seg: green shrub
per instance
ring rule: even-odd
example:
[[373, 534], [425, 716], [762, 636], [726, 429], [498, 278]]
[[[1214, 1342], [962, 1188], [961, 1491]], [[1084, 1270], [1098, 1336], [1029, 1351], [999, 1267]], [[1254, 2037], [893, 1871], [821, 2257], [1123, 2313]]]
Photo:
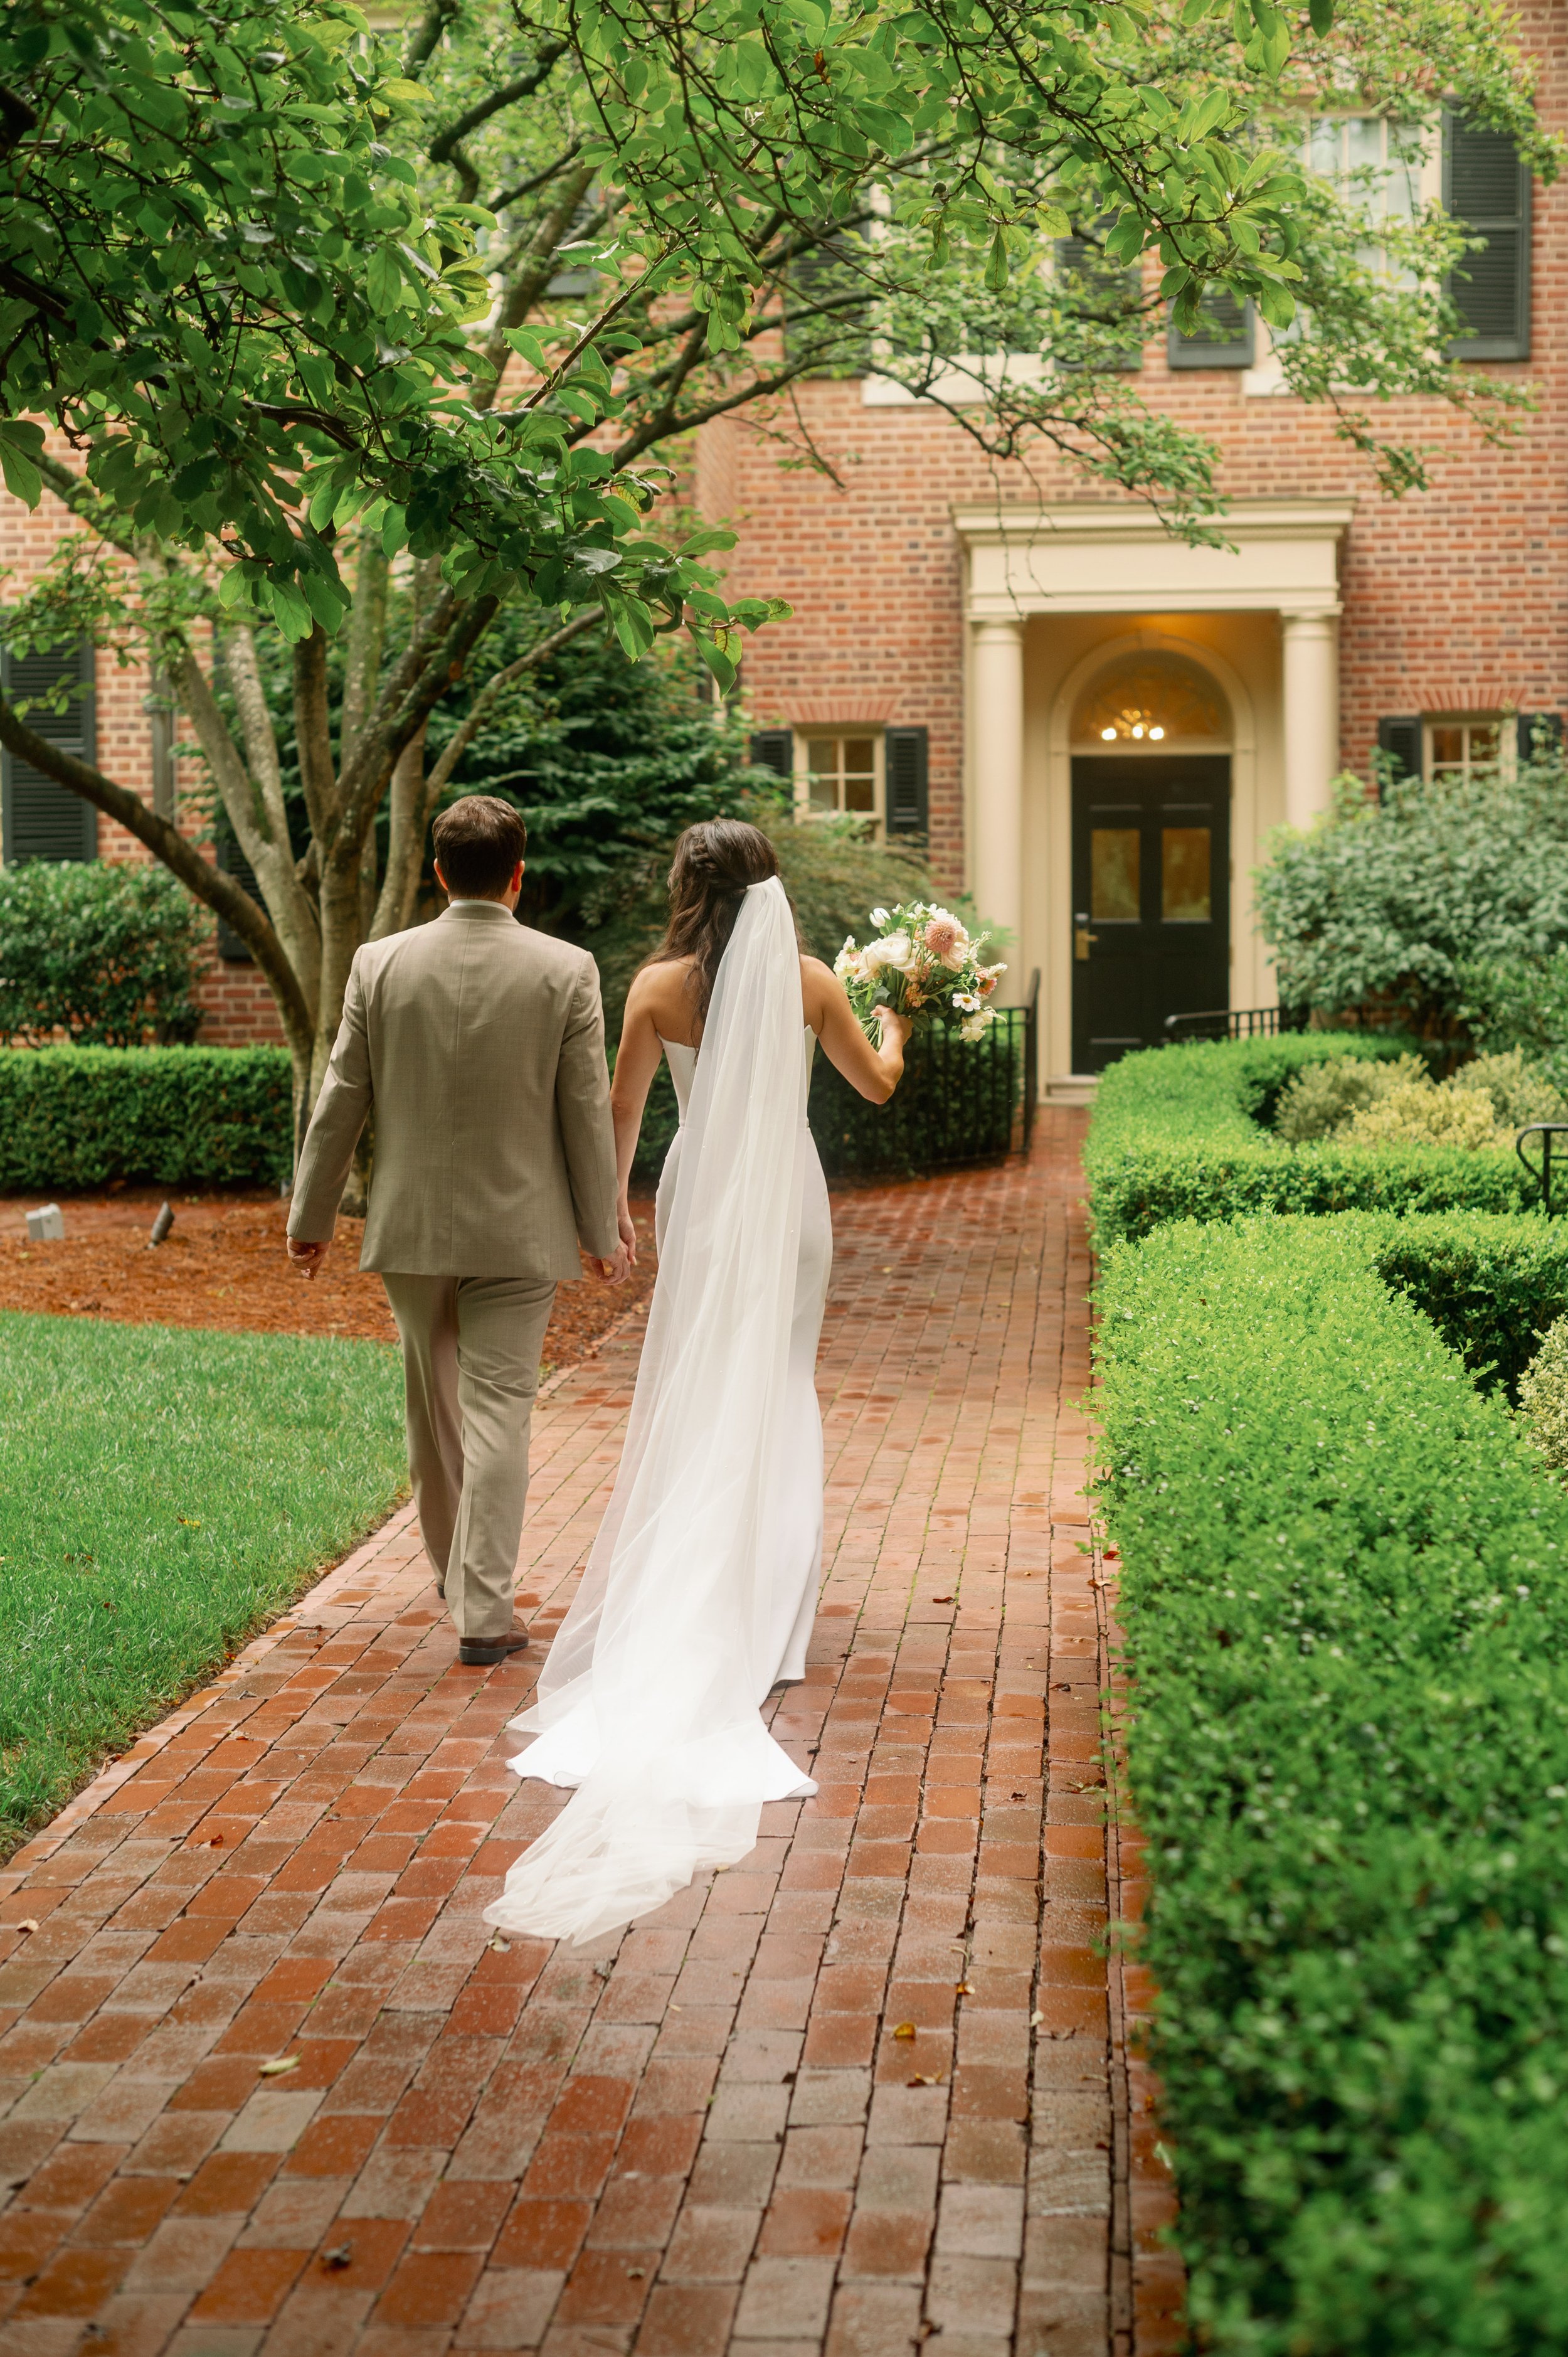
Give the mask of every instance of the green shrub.
[[123, 1047], [193, 1039], [201, 1017], [194, 995], [199, 959], [209, 931], [209, 919], [171, 875], [159, 866], [34, 861], [0, 868], [0, 1039], [40, 1045], [62, 1034], [81, 1046]]
[[1171, 1219], [1227, 1220], [1257, 1210], [1325, 1213], [1354, 1209], [1433, 1211], [1466, 1208], [1500, 1211], [1532, 1207], [1540, 1189], [1511, 1154], [1477, 1153], [1452, 1146], [1351, 1146], [1336, 1139], [1293, 1147], [1266, 1127], [1294, 1075], [1318, 1059], [1396, 1056], [1409, 1042], [1363, 1033], [1310, 1032], [1271, 1039], [1201, 1043], [1137, 1052], [1122, 1058], [1102, 1076], [1086, 1151], [1091, 1205], [1100, 1241], [1142, 1235]]
[[1469, 1151], [1496, 1148], [1498, 1142], [1490, 1095], [1483, 1090], [1435, 1085], [1424, 1073], [1387, 1091], [1355, 1114], [1340, 1135], [1342, 1143], [1354, 1146], [1374, 1146], [1385, 1144], [1449, 1146]]
[[1460, 1034], [1472, 990], [1468, 970], [1478, 963], [1541, 956], [1568, 942], [1568, 802], [1562, 757], [1552, 753], [1525, 764], [1512, 780], [1489, 772], [1467, 779], [1402, 780], [1378, 800], [1356, 779], [1344, 779], [1335, 811], [1305, 832], [1280, 831], [1255, 884], [1261, 930], [1274, 952], [1281, 1001], [1334, 1012], [1359, 1006], [1406, 1023], [1426, 1037]]
[[1563, 1094], [1568, 1094], [1568, 947], [1560, 946], [1550, 955], [1518, 954], [1472, 960], [1460, 968], [1461, 1011], [1473, 1039], [1485, 1050], [1520, 1049], [1541, 1067]]
[[1568, 1471], [1568, 1317], [1563, 1317], [1549, 1329], [1537, 1353], [1518, 1386], [1521, 1420], [1526, 1435], [1553, 1471]]
[[1342, 1055], [1309, 1063], [1298, 1070], [1281, 1093], [1273, 1126], [1275, 1135], [1289, 1144], [1314, 1143], [1344, 1128], [1354, 1114], [1369, 1106], [1404, 1080], [1412, 1080], [1425, 1069], [1414, 1055], [1390, 1060]]
[[1562, 1085], [1547, 1064], [1516, 1046], [1505, 1051], [1484, 1053], [1455, 1069], [1450, 1085], [1462, 1090], [1485, 1090], [1491, 1101], [1495, 1118], [1499, 1127], [1509, 1133], [1533, 1122], [1560, 1120], [1568, 1116]]
[[0, 1192], [34, 1192], [96, 1188], [113, 1178], [190, 1187], [249, 1183], [279, 1184], [289, 1175], [292, 1157], [291, 1068], [287, 1051], [274, 1047], [242, 1049], [46, 1048], [36, 1050], [0, 1050]]
[[[1108, 1254], [1101, 1288], [1107, 1517], [1122, 1555], [1121, 1611], [1136, 1703], [1127, 1728], [1131, 1792], [1147, 1843], [1154, 1894], [1139, 1953], [1158, 1983], [1152, 2048], [1176, 2179], [1192, 2317], [1204, 2347], [1234, 2357], [1451, 2357], [1559, 2350], [1568, 2339], [1568, 2251], [1560, 2213], [1568, 2159], [1568, 1506], [1498, 1402], [1480, 1396], [1417, 1307], [1380, 1285], [1372, 1259], [1382, 1222], [1263, 1219], [1231, 1227], [1183, 1223]], [[1482, 1221], [1402, 1222], [1411, 1274], [1451, 1223], [1461, 1257], [1484, 1258]], [[1505, 1257], [1512, 1232], [1545, 1222], [1496, 1222]]]
[[1518, 1397], [1520, 1383], [1554, 1321], [1568, 1313], [1568, 1222], [1544, 1220], [1537, 1211], [1520, 1217], [1471, 1211], [1430, 1215], [1354, 1214], [1337, 1223], [1359, 1241], [1382, 1283], [1415, 1302], [1482, 1387], [1500, 1387], [1510, 1400]]

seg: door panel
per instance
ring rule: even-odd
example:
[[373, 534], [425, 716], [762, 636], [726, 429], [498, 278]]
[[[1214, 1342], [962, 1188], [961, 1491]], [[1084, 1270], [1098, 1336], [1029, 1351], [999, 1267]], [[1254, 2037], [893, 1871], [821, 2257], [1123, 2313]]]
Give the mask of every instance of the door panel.
[[1226, 756], [1153, 756], [1139, 758], [1090, 755], [1073, 759], [1073, 1070], [1097, 1072], [1128, 1049], [1162, 1043], [1165, 1017], [1229, 1004], [1230, 759]]

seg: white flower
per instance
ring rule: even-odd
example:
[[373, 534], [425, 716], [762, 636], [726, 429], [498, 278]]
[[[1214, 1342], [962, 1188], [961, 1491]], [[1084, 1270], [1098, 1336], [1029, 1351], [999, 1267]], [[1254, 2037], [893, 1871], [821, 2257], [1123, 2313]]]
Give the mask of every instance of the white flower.
[[962, 991], [952, 994], [951, 1005], [964, 1013], [972, 1015], [981, 1011], [982, 1000], [971, 991]]
[[906, 970], [912, 952], [912, 945], [908, 932], [898, 931], [880, 937], [870, 943], [863, 954], [866, 965], [873, 971], [885, 967], [892, 967], [901, 972]]
[[979, 1040], [986, 1030], [996, 1019], [995, 1011], [988, 1007], [983, 1007], [980, 1011], [968, 1017], [960, 1027], [961, 1039], [972, 1044]]
[[833, 969], [835, 974], [842, 982], [857, 970], [859, 954], [853, 936], [848, 936], [835, 960]]
[[875, 908], [870, 912], [870, 919], [873, 924], [879, 929], [886, 925], [889, 920], [889, 911], [884, 908]]

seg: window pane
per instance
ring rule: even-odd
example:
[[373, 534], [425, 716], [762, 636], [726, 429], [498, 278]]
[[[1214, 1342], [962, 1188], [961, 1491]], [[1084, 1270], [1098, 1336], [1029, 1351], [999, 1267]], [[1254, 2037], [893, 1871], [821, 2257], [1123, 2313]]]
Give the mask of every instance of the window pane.
[[1432, 732], [1432, 758], [1434, 765], [1462, 763], [1464, 757], [1464, 728], [1458, 725], [1434, 726]]
[[838, 770], [838, 744], [835, 738], [809, 739], [807, 749], [807, 766], [813, 774], [832, 778], [835, 777]]
[[843, 746], [843, 768], [846, 772], [873, 773], [875, 769], [875, 752], [872, 739], [856, 737], [845, 740]]
[[1211, 921], [1210, 831], [1208, 827], [1166, 827], [1162, 830], [1162, 916], [1165, 922], [1206, 923]]
[[1327, 178], [1337, 178], [1341, 167], [1341, 124], [1337, 118], [1316, 118], [1311, 125], [1309, 156], [1311, 168]]
[[1090, 912], [1092, 921], [1136, 921], [1140, 919], [1139, 865], [1140, 831], [1136, 828], [1092, 828], [1090, 834]]
[[1472, 726], [1469, 730], [1469, 748], [1471, 760], [1477, 763], [1491, 764], [1497, 762], [1498, 751], [1498, 730], [1495, 723], [1478, 726]]
[[848, 812], [869, 813], [875, 811], [875, 781], [873, 778], [846, 776], [844, 781], [843, 806]]
[[836, 781], [832, 774], [824, 776], [813, 771], [809, 780], [809, 798], [811, 808], [834, 812], [838, 808]]
[[[1352, 118], [1348, 126], [1348, 166], [1351, 172], [1380, 171], [1384, 161], [1383, 124], [1381, 117]], [[1359, 199], [1374, 211], [1380, 210], [1377, 193], [1363, 185], [1356, 190]]]

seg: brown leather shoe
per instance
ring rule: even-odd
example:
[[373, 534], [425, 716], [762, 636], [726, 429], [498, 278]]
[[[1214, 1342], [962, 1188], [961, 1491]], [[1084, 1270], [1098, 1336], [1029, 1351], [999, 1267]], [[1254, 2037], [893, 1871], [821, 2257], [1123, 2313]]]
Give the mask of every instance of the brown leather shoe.
[[489, 1667], [498, 1665], [509, 1657], [527, 1648], [530, 1639], [527, 1631], [514, 1628], [504, 1639], [492, 1641], [459, 1640], [458, 1661], [464, 1666]]

